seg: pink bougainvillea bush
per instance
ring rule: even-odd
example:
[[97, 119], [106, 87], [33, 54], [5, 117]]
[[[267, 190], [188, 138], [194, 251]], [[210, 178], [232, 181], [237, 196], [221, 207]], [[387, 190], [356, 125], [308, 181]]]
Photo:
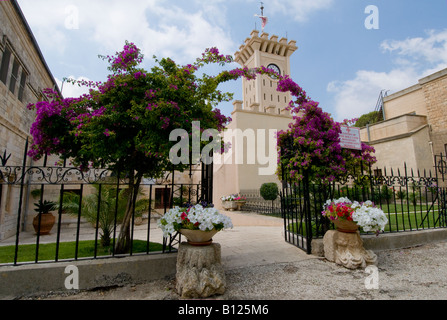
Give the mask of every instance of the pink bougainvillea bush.
[[284, 92], [289, 91], [295, 99], [290, 102], [287, 108], [292, 112], [294, 121], [290, 124], [287, 130], [278, 132], [278, 140], [279, 164], [277, 173], [281, 180], [281, 169], [289, 171], [291, 181], [302, 181], [305, 172], [311, 180], [325, 183], [334, 181], [337, 176], [344, 175], [350, 170], [359, 166], [361, 162], [367, 167], [375, 163], [374, 148], [362, 142], [362, 150], [351, 150], [341, 148], [340, 144], [341, 124], [348, 125], [353, 121], [346, 120], [342, 123], [335, 122], [329, 114], [319, 107], [319, 103], [312, 100], [307, 96], [305, 91], [301, 88], [288, 77], [284, 77], [279, 83], [278, 90]]

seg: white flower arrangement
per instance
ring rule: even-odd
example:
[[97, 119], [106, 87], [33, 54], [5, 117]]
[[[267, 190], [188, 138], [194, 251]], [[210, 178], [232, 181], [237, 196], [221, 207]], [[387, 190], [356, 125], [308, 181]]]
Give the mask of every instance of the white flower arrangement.
[[213, 207], [204, 207], [199, 204], [187, 208], [175, 207], [169, 210], [158, 222], [158, 226], [162, 229], [164, 237], [168, 237], [181, 229], [185, 229], [206, 231], [210, 231], [214, 229], [218, 231], [225, 229], [230, 229], [234, 227], [230, 218], [222, 214], [216, 209]]
[[383, 232], [388, 221], [388, 220], [385, 214], [381, 209], [377, 207], [370, 200], [360, 203], [356, 201], [352, 201], [345, 197], [334, 200], [327, 200], [323, 207], [324, 210], [322, 214], [332, 220], [341, 219], [354, 221], [366, 232], [374, 232], [378, 234], [381, 230]]
[[235, 199], [239, 196], [236, 194], [231, 194], [233, 195], [225, 196], [221, 197], [221, 200], [224, 201], [235, 201]]
[[351, 207], [355, 210], [352, 214], [353, 220], [357, 222], [358, 225], [362, 227], [363, 231], [368, 232], [374, 232], [378, 233], [381, 231], [383, 232], [388, 221], [388, 220], [384, 212], [379, 208], [375, 206], [372, 202], [368, 200], [362, 203], [354, 202]]

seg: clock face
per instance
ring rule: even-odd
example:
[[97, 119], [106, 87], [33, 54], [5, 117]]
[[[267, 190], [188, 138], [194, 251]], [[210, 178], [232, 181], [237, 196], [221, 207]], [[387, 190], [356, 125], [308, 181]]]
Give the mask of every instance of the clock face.
[[[279, 67], [277, 65], [273, 64], [269, 64], [267, 68], [269, 69], [273, 69], [272, 70], [280, 75], [281, 74], [280, 71]], [[276, 78], [278, 77], [272, 76], [271, 76], [272, 78]]]

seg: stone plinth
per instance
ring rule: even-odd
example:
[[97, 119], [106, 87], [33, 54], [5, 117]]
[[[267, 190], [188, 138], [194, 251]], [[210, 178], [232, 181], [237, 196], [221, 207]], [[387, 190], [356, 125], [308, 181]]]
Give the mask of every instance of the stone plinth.
[[221, 247], [219, 243], [214, 243], [208, 246], [192, 246], [186, 243], [181, 243], [179, 247], [177, 258], [176, 288], [179, 295], [183, 298], [206, 298], [211, 296], [224, 294], [226, 287], [226, 283], [225, 274], [221, 262]]
[[323, 240], [324, 248], [324, 255], [327, 260], [343, 266], [350, 269], [364, 268], [369, 265], [375, 265], [377, 262], [377, 256], [370, 250], [364, 250], [363, 241], [360, 236], [360, 232], [350, 233], [345, 233], [335, 230], [330, 230], [326, 232]]

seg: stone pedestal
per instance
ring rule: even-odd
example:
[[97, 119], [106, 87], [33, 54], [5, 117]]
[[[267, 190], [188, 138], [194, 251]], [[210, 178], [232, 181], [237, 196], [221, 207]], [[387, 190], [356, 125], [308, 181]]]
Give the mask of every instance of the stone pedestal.
[[350, 269], [364, 268], [369, 265], [376, 265], [377, 261], [377, 256], [370, 250], [365, 250], [363, 246], [363, 241], [360, 236], [360, 232], [350, 233], [346, 233], [335, 230], [330, 230], [326, 232], [323, 240], [324, 248], [324, 255], [327, 260], [343, 266]]
[[192, 246], [186, 243], [181, 243], [179, 247], [177, 259], [176, 288], [179, 295], [183, 298], [206, 298], [215, 295], [221, 295], [225, 293], [226, 287], [226, 283], [225, 274], [221, 262], [221, 247], [219, 243], [214, 243], [208, 246]]
[[223, 200], [222, 205], [225, 210], [231, 211], [235, 211], [238, 207], [235, 201], [224, 201]]

